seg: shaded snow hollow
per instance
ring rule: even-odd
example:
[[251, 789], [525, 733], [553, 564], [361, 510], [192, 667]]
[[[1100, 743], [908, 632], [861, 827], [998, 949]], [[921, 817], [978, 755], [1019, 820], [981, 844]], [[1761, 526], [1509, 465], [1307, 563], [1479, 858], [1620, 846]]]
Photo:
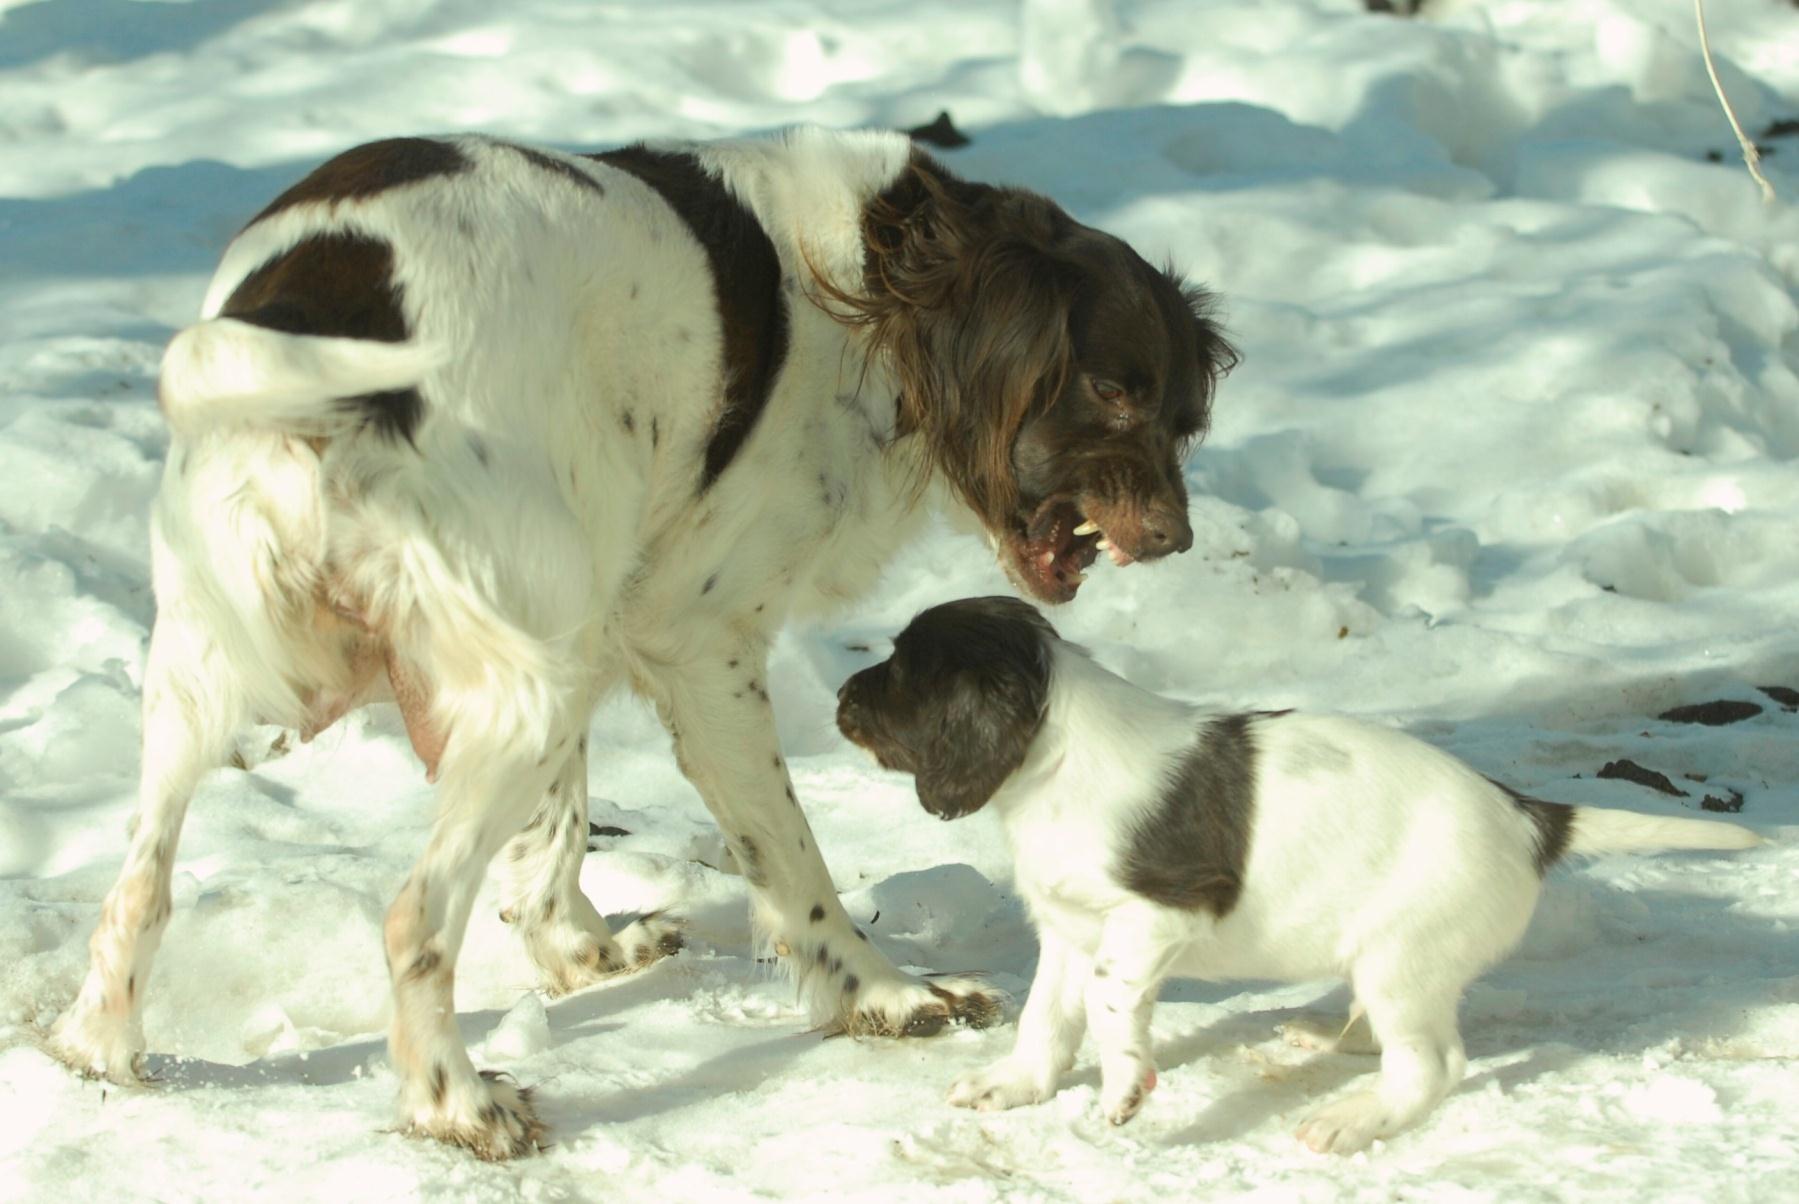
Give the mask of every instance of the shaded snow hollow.
[[[895, 0], [573, 5], [544, 0], [240, 0], [0, 2], [0, 1197], [34, 1199], [827, 1199], [1772, 1200], [1799, 1182], [1794, 1056], [1799, 1055], [1799, 719], [1756, 688], [1799, 684], [1799, 309], [1799, 137], [1768, 138], [1779, 204], [1762, 207], [1706, 85], [1685, 0], [1450, 0], [1414, 22], [1366, 14], [1358, 0], [1030, 2]], [[1169, 563], [1097, 573], [1059, 626], [1145, 686], [1226, 707], [1328, 707], [1408, 727], [1533, 795], [1671, 814], [1733, 791], [1770, 846], [1739, 857], [1610, 858], [1557, 871], [1523, 949], [1473, 987], [1463, 1008], [1470, 1076], [1422, 1128], [1350, 1161], [1308, 1155], [1290, 1137], [1300, 1115], [1372, 1063], [1290, 1050], [1272, 1030], [1300, 1009], [1343, 1002], [1331, 986], [1171, 984], [1154, 1023], [1163, 1084], [1140, 1120], [1114, 1131], [1098, 1117], [1090, 1053], [1052, 1103], [989, 1117], [946, 1107], [949, 1080], [1010, 1047], [1012, 1027], [918, 1043], [820, 1041], [749, 946], [742, 880], [719, 873], [720, 843], [652, 718], [629, 700], [607, 705], [592, 725], [592, 818], [628, 830], [589, 856], [583, 882], [604, 911], [670, 906], [694, 917], [693, 948], [637, 978], [544, 1005], [522, 951], [485, 901], [472, 926], [456, 990], [476, 1059], [538, 1085], [554, 1148], [501, 1167], [392, 1134], [379, 918], [424, 840], [431, 800], [391, 709], [361, 714], [310, 746], [211, 778], [194, 804], [144, 1023], [159, 1083], [128, 1092], [79, 1081], [43, 1056], [32, 1037], [73, 996], [133, 799], [139, 671], [151, 615], [144, 523], [167, 439], [151, 400], [160, 345], [194, 313], [220, 247], [247, 215], [326, 154], [378, 135], [470, 128], [579, 148], [815, 122], [911, 127], [945, 107], [975, 141], [945, 159], [967, 175], [1030, 185], [1220, 290], [1245, 357], [1190, 468], [1196, 548]], [[875, 596], [833, 623], [789, 631], [770, 675], [795, 778], [852, 912], [904, 964], [984, 971], [1021, 993], [1036, 956], [990, 821], [939, 825], [831, 728], [834, 686], [922, 605], [1005, 586], [978, 542], [939, 529], [900, 558]], [[1787, 0], [1711, 4], [1723, 75], [1751, 131], [1799, 115], [1799, 22]], [[1760, 715], [1716, 729], [1655, 719], [1674, 705], [1757, 700]], [[1685, 800], [1594, 774], [1621, 758], [1668, 776]]]

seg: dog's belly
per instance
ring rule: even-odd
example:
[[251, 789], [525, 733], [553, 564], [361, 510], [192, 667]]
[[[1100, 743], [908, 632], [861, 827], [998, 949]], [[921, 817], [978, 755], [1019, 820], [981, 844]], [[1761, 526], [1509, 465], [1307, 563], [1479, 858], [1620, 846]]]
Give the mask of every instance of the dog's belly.
[[1222, 921], [1195, 919], [1192, 938], [1182, 947], [1171, 972], [1172, 976], [1220, 981], [1243, 980], [1301, 981], [1341, 976], [1344, 970], [1334, 951], [1336, 933], [1322, 927], [1310, 932], [1269, 932], [1247, 918], [1235, 921], [1228, 916]]

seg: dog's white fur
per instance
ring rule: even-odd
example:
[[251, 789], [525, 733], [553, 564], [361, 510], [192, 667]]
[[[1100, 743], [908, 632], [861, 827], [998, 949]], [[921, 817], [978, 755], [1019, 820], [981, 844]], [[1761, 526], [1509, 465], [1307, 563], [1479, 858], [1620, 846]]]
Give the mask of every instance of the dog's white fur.
[[[233, 733], [252, 719], [315, 731], [392, 680], [436, 763], [441, 808], [428, 846], [386, 919], [386, 943], [396, 996], [391, 1036], [406, 1125], [497, 1158], [528, 1150], [539, 1132], [523, 1094], [472, 1067], [454, 1023], [450, 979], [467, 917], [488, 860], [511, 839], [507, 909], [553, 988], [570, 990], [654, 955], [671, 934], [653, 918], [614, 937], [576, 884], [586, 836], [586, 724], [598, 697], [626, 683], [652, 701], [672, 734], [680, 763], [744, 859], [760, 927], [795, 966], [816, 1020], [900, 1029], [915, 1012], [976, 988], [902, 974], [846, 918], [788, 779], [764, 682], [768, 647], [784, 620], [864, 592], [940, 491], [923, 490], [915, 440], [893, 438], [895, 385], [854, 332], [807, 299], [813, 269], [847, 292], [862, 283], [861, 206], [901, 172], [911, 148], [901, 135], [803, 130], [764, 140], [688, 147], [748, 205], [774, 242], [789, 295], [789, 349], [770, 400], [728, 473], [698, 493], [699, 458], [716, 415], [723, 353], [706, 253], [662, 197], [633, 175], [600, 162], [541, 152], [603, 184], [603, 196], [481, 137], [454, 139], [472, 169], [355, 199], [294, 205], [252, 224], [230, 246], [206, 297], [203, 321], [177, 335], [167, 354], [160, 395], [174, 435], [151, 529], [157, 616], [145, 674], [143, 787], [125, 864], [92, 939], [89, 977], [50, 1040], [65, 1062], [120, 1083], [137, 1079], [140, 998], [170, 905], [170, 874], [183, 813], [201, 775], [224, 761]], [[336, 230], [389, 242], [413, 338], [398, 344], [286, 334], [216, 315], [248, 273], [302, 240]], [[359, 435], [335, 399], [420, 383], [431, 407], [416, 444]]]
[[[953, 1084], [951, 1103], [989, 1110], [1047, 1100], [1091, 1027], [1099, 1052], [1102, 1109], [1115, 1124], [1130, 1120], [1155, 1082], [1148, 1027], [1155, 996], [1165, 978], [1305, 980], [1338, 976], [1348, 981], [1382, 1051], [1378, 1086], [1321, 1107], [1301, 1124], [1299, 1138], [1317, 1151], [1357, 1151], [1418, 1121], [1457, 1084], [1466, 1065], [1455, 1013], [1465, 985], [1508, 952], [1523, 935], [1540, 892], [1533, 823], [1507, 793], [1453, 757], [1406, 734], [1347, 718], [1285, 713], [1254, 716], [1248, 729], [1255, 751], [1251, 837], [1240, 899], [1223, 917], [1160, 905], [1124, 886], [1117, 871], [1131, 840], [1208, 718], [1206, 712], [1144, 691], [1101, 667], [1072, 645], [1050, 638], [1053, 671], [1043, 725], [1020, 766], [992, 798], [1015, 854], [1017, 886], [1041, 934], [1041, 957], [1010, 1056]], [[1721, 823], [1576, 807], [1567, 851], [1746, 848], [1760, 842], [1748, 828]]]

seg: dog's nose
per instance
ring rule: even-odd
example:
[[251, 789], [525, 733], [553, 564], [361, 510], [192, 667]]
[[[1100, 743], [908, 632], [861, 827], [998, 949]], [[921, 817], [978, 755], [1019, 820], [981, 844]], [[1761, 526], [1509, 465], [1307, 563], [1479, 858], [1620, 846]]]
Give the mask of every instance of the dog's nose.
[[1138, 548], [1132, 553], [1138, 560], [1148, 560], [1188, 551], [1193, 546], [1193, 532], [1185, 511], [1169, 507], [1158, 507], [1145, 514], [1139, 532]]

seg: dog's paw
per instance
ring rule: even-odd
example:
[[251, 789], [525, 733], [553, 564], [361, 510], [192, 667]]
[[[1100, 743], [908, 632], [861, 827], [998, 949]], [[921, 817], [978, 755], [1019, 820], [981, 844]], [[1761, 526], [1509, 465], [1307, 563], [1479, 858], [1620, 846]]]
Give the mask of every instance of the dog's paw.
[[853, 1036], [932, 1037], [953, 1026], [980, 1029], [995, 1023], [1001, 1015], [1003, 996], [981, 983], [970, 979], [948, 978], [918, 979], [894, 972], [890, 980], [872, 984], [860, 983], [852, 976], [844, 980], [842, 1009], [830, 1029]]
[[403, 1130], [410, 1135], [426, 1137], [466, 1149], [485, 1161], [503, 1161], [538, 1151], [545, 1131], [532, 1108], [530, 1091], [498, 1072], [482, 1071], [479, 1076], [457, 1083], [448, 1082], [441, 1067], [433, 1073], [428, 1102], [411, 1110]]
[[109, 1015], [102, 1009], [84, 1008], [79, 1001], [59, 1018], [44, 1038], [44, 1048], [52, 1057], [85, 1077], [107, 1081], [122, 1086], [133, 1086], [142, 1084], [143, 1054], [141, 1047], [130, 1035], [128, 1023], [123, 1018]]
[[637, 971], [681, 949], [684, 940], [681, 922], [658, 912], [635, 919], [615, 936], [595, 932], [566, 921], [558, 921], [523, 934], [528, 949], [539, 969], [545, 993], [553, 997], [573, 993], [620, 975]]
[[1373, 1141], [1391, 1133], [1388, 1109], [1373, 1092], [1360, 1092], [1319, 1108], [1303, 1121], [1295, 1136], [1312, 1151], [1322, 1153], [1351, 1154], [1366, 1149]]
[[646, 967], [663, 958], [679, 952], [685, 945], [685, 926], [683, 921], [660, 912], [652, 912], [639, 917], [619, 931], [614, 938], [627, 968], [636, 969]]
[[1115, 1126], [1126, 1124], [1137, 1115], [1158, 1081], [1154, 1067], [1145, 1061], [1131, 1059], [1115, 1066], [1102, 1063], [1101, 1108], [1110, 1123]]
[[1050, 1098], [1054, 1092], [1054, 1086], [1029, 1068], [1009, 1059], [1004, 1059], [984, 1069], [961, 1076], [953, 1083], [947, 1098], [951, 1105], [983, 1111], [997, 1111], [1040, 1103]]

